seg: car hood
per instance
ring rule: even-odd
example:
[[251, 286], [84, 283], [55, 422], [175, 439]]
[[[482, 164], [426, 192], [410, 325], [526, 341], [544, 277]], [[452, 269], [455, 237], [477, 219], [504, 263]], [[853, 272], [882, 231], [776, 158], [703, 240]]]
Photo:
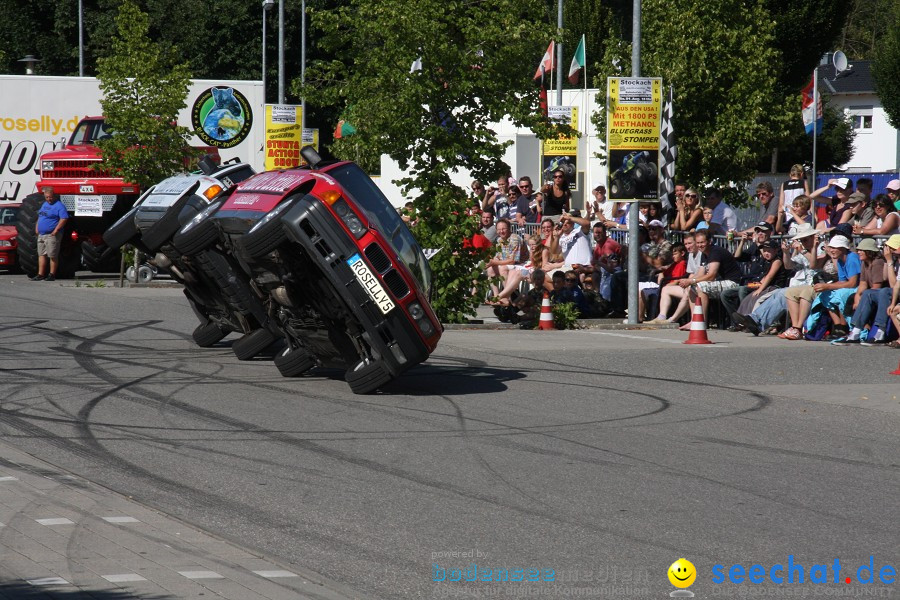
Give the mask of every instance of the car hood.
[[16, 227], [13, 225], [0, 225], [0, 240], [8, 240], [16, 236]]

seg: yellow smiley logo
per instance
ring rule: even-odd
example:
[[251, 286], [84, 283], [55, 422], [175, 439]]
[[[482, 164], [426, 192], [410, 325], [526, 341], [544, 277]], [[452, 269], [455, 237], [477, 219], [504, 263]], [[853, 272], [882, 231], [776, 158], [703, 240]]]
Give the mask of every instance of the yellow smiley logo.
[[695, 581], [697, 573], [696, 569], [691, 562], [684, 558], [680, 558], [669, 567], [668, 573], [668, 577], [672, 585], [679, 588], [687, 588]]

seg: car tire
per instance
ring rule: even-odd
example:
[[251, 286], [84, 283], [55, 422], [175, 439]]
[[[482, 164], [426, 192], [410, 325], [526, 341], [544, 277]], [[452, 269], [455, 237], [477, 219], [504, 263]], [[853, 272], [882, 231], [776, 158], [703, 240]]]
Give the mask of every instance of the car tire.
[[192, 333], [192, 338], [197, 345], [202, 348], [210, 347], [220, 341], [228, 335], [229, 331], [223, 331], [215, 322], [207, 321], [206, 323], [198, 325]]
[[140, 232], [135, 223], [135, 216], [141, 205], [135, 205], [103, 233], [103, 240], [108, 247], [119, 250], [118, 249], [127, 244], [134, 244], [140, 237]]
[[299, 376], [313, 368], [316, 364], [315, 358], [304, 348], [300, 348], [292, 349], [289, 345], [275, 357], [274, 362], [282, 376], [287, 377], [295, 377]]
[[30, 276], [37, 274], [38, 270], [37, 236], [35, 232], [38, 216], [38, 212], [44, 200], [43, 194], [38, 193], [30, 195], [23, 199], [22, 205], [17, 215], [17, 245], [18, 263], [23, 271]]
[[212, 246], [218, 239], [218, 230], [212, 218], [224, 202], [218, 201], [211, 204], [189, 221], [175, 233], [172, 242], [175, 248], [183, 254], [190, 255], [196, 254]]
[[274, 335], [266, 329], [261, 328], [248, 333], [233, 343], [232, 349], [236, 357], [240, 360], [248, 360], [254, 357], [271, 345], [276, 339]]
[[353, 393], [362, 395], [371, 393], [392, 380], [393, 376], [389, 373], [381, 362], [375, 362], [367, 363], [360, 361], [353, 369], [349, 369], [345, 375], [345, 380], [350, 387]]
[[231, 308], [243, 314], [252, 314], [253, 304], [259, 302], [253, 291], [243, 277], [236, 274], [238, 270], [229, 260], [226, 256], [215, 250], [205, 250], [194, 257], [197, 264], [207, 277], [213, 280], [217, 289]]
[[281, 218], [295, 202], [297, 198], [291, 198], [277, 205], [258, 222], [244, 235], [240, 238], [240, 242], [249, 258], [254, 259], [264, 256], [274, 250], [280, 245], [286, 241], [287, 237], [282, 224]]
[[84, 241], [81, 245], [82, 256], [85, 267], [92, 272], [99, 273], [108, 273], [119, 272], [121, 264], [121, 255], [118, 249], [109, 247], [105, 244], [101, 244], [96, 246], [89, 241]]
[[186, 194], [175, 203], [175, 204], [168, 209], [160, 219], [140, 235], [145, 246], [150, 252], [155, 253], [159, 248], [173, 237], [183, 227], [179, 221], [179, 216], [183, 208], [190, 199], [191, 194]]

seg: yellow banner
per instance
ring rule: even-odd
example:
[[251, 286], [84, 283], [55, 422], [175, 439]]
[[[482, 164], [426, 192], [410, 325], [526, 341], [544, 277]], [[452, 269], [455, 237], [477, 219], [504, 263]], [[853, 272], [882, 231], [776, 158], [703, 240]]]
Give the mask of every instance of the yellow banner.
[[[546, 156], [563, 156], [568, 155], [574, 158], [577, 153], [578, 141], [578, 136], [559, 136], [558, 138], [545, 140], [542, 143], [542, 154]], [[577, 129], [578, 119], [578, 106], [552, 106], [548, 108], [548, 116], [551, 121], [569, 124], [573, 128]]]
[[650, 201], [658, 199], [658, 160], [660, 131], [662, 78], [608, 78], [607, 101], [607, 119], [608, 191], [610, 199], [623, 200], [643, 200]]
[[265, 170], [284, 169], [299, 166], [302, 161], [300, 150], [303, 144], [302, 117], [302, 107], [298, 105], [281, 105], [265, 104]]

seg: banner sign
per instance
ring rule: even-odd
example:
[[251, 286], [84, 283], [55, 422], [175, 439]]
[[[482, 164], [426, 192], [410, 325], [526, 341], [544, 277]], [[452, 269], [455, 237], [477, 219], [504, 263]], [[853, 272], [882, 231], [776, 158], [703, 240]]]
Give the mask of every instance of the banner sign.
[[[567, 136], [561, 135], [556, 138], [542, 141], [541, 150], [541, 163], [543, 171], [543, 180], [547, 183], [552, 183], [552, 173], [556, 170], [562, 170], [569, 185], [570, 190], [577, 191], [577, 180], [576, 176], [578, 157], [578, 136]], [[570, 125], [573, 129], [577, 129], [578, 119], [578, 106], [549, 106], [548, 111], [548, 116], [551, 121]]]
[[298, 105], [285, 105], [265, 104], [265, 170], [285, 169], [295, 167], [301, 164], [300, 152], [302, 140], [302, 107]]
[[609, 177], [607, 187], [610, 199], [641, 201], [654, 201], [658, 199], [658, 167], [657, 163], [659, 152], [662, 78], [607, 78], [607, 144]]

